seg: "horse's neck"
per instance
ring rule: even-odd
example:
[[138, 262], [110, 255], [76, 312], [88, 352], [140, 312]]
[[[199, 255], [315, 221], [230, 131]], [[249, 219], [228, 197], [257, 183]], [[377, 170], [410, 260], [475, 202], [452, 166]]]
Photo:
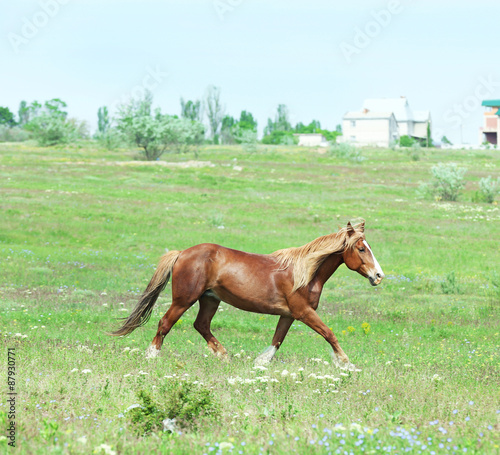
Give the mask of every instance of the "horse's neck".
[[318, 269], [315, 275], [315, 280], [322, 286], [331, 276], [343, 262], [342, 254], [336, 253], [327, 257]]

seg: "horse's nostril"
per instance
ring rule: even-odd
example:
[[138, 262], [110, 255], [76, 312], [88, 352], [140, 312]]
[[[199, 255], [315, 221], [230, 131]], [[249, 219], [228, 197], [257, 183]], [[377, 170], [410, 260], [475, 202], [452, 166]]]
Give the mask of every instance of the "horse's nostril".
[[379, 273], [377, 273], [376, 276], [378, 279], [381, 278], [381, 274]]

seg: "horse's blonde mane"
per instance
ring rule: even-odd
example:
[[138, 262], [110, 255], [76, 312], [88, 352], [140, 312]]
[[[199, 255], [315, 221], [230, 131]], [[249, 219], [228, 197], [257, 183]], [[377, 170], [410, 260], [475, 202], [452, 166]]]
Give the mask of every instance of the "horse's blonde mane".
[[364, 221], [353, 226], [355, 231], [349, 235], [349, 231], [348, 227], [341, 228], [338, 232], [320, 237], [300, 247], [293, 247], [276, 251], [270, 254], [279, 260], [279, 268], [283, 270], [292, 265], [294, 285], [292, 291], [293, 292], [309, 284], [317, 271], [321, 265], [330, 254], [341, 253], [353, 247], [360, 239], [364, 238], [364, 231], [355, 229], [364, 225]]

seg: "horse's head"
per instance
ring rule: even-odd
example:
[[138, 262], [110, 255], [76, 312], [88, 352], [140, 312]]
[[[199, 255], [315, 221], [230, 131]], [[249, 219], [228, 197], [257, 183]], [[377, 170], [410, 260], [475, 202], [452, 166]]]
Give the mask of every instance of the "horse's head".
[[347, 244], [349, 245], [343, 253], [343, 260], [348, 268], [357, 272], [366, 278], [368, 278], [372, 286], [376, 286], [382, 281], [385, 276], [368, 243], [366, 242], [364, 234], [364, 222], [357, 226], [356, 231], [353, 227], [350, 222], [347, 224], [346, 234], [348, 238]]

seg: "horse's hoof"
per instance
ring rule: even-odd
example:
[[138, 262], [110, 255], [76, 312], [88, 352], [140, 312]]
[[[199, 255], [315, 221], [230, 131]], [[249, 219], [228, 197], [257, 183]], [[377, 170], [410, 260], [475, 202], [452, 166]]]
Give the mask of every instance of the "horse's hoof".
[[150, 345], [145, 352], [145, 355], [146, 359], [150, 359], [155, 358], [159, 355], [160, 351], [160, 350], [155, 347], [157, 346], [151, 345]]
[[227, 352], [221, 353], [220, 352], [215, 354], [216, 356], [216, 357], [225, 362], [228, 363], [230, 362], [230, 358]]
[[348, 363], [340, 366], [340, 367], [342, 370], [346, 370], [352, 372], [359, 372], [363, 370], [357, 368], [355, 368], [357, 367], [353, 364], [349, 362]]

